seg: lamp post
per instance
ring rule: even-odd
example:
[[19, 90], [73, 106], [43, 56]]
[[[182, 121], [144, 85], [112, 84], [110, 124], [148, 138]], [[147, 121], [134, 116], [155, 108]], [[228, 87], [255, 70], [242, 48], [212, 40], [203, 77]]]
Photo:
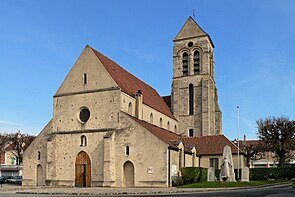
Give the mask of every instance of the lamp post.
[[239, 146], [240, 148], [239, 143], [239, 135], [240, 125], [239, 121], [240, 122], [239, 118], [240, 114], [239, 106], [237, 106], [237, 138], [238, 152], [238, 163], [237, 165], [238, 169], [238, 173], [237, 177], [239, 181], [240, 176], [239, 178], [239, 172], [240, 164], [239, 151], [240, 150]]

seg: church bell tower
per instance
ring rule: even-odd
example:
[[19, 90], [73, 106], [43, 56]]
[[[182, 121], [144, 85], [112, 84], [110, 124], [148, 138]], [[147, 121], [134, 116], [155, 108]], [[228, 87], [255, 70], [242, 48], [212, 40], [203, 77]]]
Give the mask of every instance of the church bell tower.
[[184, 25], [174, 40], [173, 57], [173, 71], [172, 94], [172, 110], [175, 116], [179, 121], [179, 133], [190, 137], [197, 136], [217, 135], [222, 133], [222, 113], [220, 110], [218, 102], [218, 95], [215, 82], [214, 61], [214, 45], [209, 35], [196, 23], [192, 17], [189, 17]]

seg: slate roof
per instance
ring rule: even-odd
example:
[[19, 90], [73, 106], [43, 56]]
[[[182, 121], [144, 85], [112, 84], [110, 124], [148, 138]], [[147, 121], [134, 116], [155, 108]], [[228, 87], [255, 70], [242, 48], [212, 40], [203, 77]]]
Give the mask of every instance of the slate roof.
[[185, 137], [181, 140], [184, 142], [185, 146], [195, 145], [196, 146], [197, 154], [200, 155], [221, 155], [223, 154], [223, 150], [225, 145], [229, 145], [231, 148], [232, 154], [236, 154], [238, 153], [238, 149], [236, 145], [229, 140], [223, 135], [213, 135], [209, 136], [205, 136], [189, 137]]
[[141, 90], [143, 97], [143, 103], [164, 114], [171, 118], [176, 120], [172, 113], [164, 101], [155, 89], [154, 89], [150, 86], [124, 69], [115, 62], [113, 61], [96, 50], [90, 47], [101, 62], [108, 72], [118, 85], [124, 93], [125, 93], [131, 96], [131, 97], [135, 97], [136, 93], [140, 90]]

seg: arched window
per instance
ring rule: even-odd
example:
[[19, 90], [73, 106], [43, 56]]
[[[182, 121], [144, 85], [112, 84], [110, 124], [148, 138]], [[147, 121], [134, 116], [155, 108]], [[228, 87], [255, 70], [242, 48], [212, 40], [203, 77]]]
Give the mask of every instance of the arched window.
[[83, 78], [83, 84], [86, 85], [87, 83], [87, 73], [84, 73]]
[[184, 52], [182, 58], [182, 62], [183, 66], [182, 64], [183, 68], [183, 76], [187, 76], [188, 74], [188, 70], [189, 70], [188, 66], [189, 62], [188, 53]]
[[82, 147], [87, 146], [87, 139], [85, 135], [82, 135], [80, 139], [81, 141], [80, 147], [81, 146]]
[[128, 156], [129, 156], [129, 146], [126, 146], [125, 149], [125, 155]]
[[200, 74], [200, 52], [199, 51], [195, 51], [194, 54], [194, 74]]
[[39, 161], [41, 158], [41, 153], [42, 152], [38, 151], [38, 157], [37, 157]]
[[128, 112], [131, 116], [132, 114], [132, 104], [133, 103], [129, 102], [128, 108]]
[[153, 123], [153, 115], [154, 114], [150, 113], [150, 123]]
[[168, 120], [167, 125], [167, 130], [170, 130], [170, 122]]
[[175, 124], [174, 128], [174, 132], [177, 132], [177, 126]]
[[193, 115], [194, 113], [194, 89], [193, 84], [190, 84], [189, 87], [189, 115]]
[[160, 118], [159, 123], [159, 127], [163, 128], [162, 127], [162, 118]]

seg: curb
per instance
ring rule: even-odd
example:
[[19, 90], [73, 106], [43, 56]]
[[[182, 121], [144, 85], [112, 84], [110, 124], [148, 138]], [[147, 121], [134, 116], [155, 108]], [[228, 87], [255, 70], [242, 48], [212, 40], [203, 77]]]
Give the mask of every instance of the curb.
[[[94, 191], [76, 192], [78, 191], [70, 192], [57, 192], [51, 191], [53, 192], [39, 191], [17, 191], [14, 193], [19, 194], [30, 194], [61, 195], [87, 195], [91, 196], [96, 195], [145, 195], [166, 194], [177, 194], [186, 193], [207, 192], [222, 191], [235, 190], [248, 189], [259, 188], [263, 189], [272, 188], [279, 188], [292, 186], [291, 182], [287, 182], [289, 183], [281, 183], [265, 185], [249, 187], [243, 187], [221, 188], [172, 188], [171, 190], [149, 191], [117, 191], [119, 192], [108, 190], [110, 191], [99, 191], [98, 187], [98, 191]], [[42, 188], [39, 189], [53, 189], [55, 188], [44, 187]], [[32, 189], [30, 188], [25, 188], [28, 189]], [[56, 187], [59, 188], [61, 187]]]

